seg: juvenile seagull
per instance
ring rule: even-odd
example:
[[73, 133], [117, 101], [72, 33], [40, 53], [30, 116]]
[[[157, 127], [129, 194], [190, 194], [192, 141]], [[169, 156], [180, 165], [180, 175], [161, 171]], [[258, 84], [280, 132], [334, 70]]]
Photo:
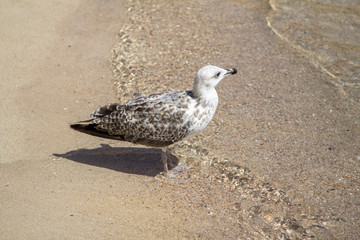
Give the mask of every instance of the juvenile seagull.
[[237, 70], [235, 68], [225, 69], [210, 65], [204, 67], [199, 70], [195, 77], [192, 91], [169, 92], [153, 94], [148, 96], [141, 96], [125, 104], [109, 104], [94, 111], [90, 116], [91, 119], [70, 125], [72, 129], [95, 136], [130, 142], [143, 145], [162, 148], [162, 161], [165, 174], [168, 174], [167, 158], [171, 155], [168, 150], [168, 146], [185, 138], [191, 137], [199, 133], [209, 124], [215, 113], [218, 103], [218, 97], [215, 87], [225, 76], [236, 74]]

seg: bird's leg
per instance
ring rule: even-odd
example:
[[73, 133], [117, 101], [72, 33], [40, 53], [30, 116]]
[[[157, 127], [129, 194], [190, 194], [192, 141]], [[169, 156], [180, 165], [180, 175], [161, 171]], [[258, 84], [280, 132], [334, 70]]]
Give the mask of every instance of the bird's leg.
[[166, 151], [167, 157], [169, 160], [169, 164], [171, 168], [175, 168], [177, 165], [177, 164], [173, 162], [173, 158], [171, 156], [169, 148], [167, 146]]
[[162, 161], [164, 169], [165, 174], [168, 175], [168, 169], [167, 160], [168, 156], [167, 153], [168, 151], [168, 147], [163, 147], [162, 150]]

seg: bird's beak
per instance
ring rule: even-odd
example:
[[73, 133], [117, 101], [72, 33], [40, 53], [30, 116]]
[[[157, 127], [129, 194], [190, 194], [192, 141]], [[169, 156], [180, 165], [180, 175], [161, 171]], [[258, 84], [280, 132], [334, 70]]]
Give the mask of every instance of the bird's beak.
[[237, 73], [237, 70], [234, 68], [230, 68], [232, 69], [226, 69], [227, 71], [226, 75], [230, 75], [229, 74], [233, 75]]

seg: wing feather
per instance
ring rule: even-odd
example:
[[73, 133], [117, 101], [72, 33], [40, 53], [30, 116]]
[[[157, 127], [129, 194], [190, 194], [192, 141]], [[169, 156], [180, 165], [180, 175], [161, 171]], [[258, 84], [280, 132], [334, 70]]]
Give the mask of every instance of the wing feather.
[[184, 103], [189, 103], [192, 99], [191, 92], [166, 93], [154, 94], [147, 96], [141, 96], [125, 104], [109, 104], [96, 110], [90, 115], [91, 119], [83, 123], [70, 125], [73, 129], [93, 135], [103, 137], [132, 142], [150, 146], [159, 147], [166, 146], [178, 141], [186, 137], [191, 121], [185, 118], [186, 108], [188, 106]]

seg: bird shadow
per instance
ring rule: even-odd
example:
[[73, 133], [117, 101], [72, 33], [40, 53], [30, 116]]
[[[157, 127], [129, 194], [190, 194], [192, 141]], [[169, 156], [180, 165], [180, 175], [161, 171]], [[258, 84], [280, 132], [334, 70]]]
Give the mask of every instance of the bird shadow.
[[[106, 144], [100, 144], [101, 147], [90, 149], [83, 149], [73, 150], [63, 154], [53, 153], [54, 156], [71, 160], [80, 163], [109, 169], [125, 173], [140, 175], [155, 176], [163, 171], [163, 166], [161, 160], [161, 149], [153, 148], [144, 148], [112, 147]], [[177, 158], [171, 154], [172, 161], [177, 161]]]

